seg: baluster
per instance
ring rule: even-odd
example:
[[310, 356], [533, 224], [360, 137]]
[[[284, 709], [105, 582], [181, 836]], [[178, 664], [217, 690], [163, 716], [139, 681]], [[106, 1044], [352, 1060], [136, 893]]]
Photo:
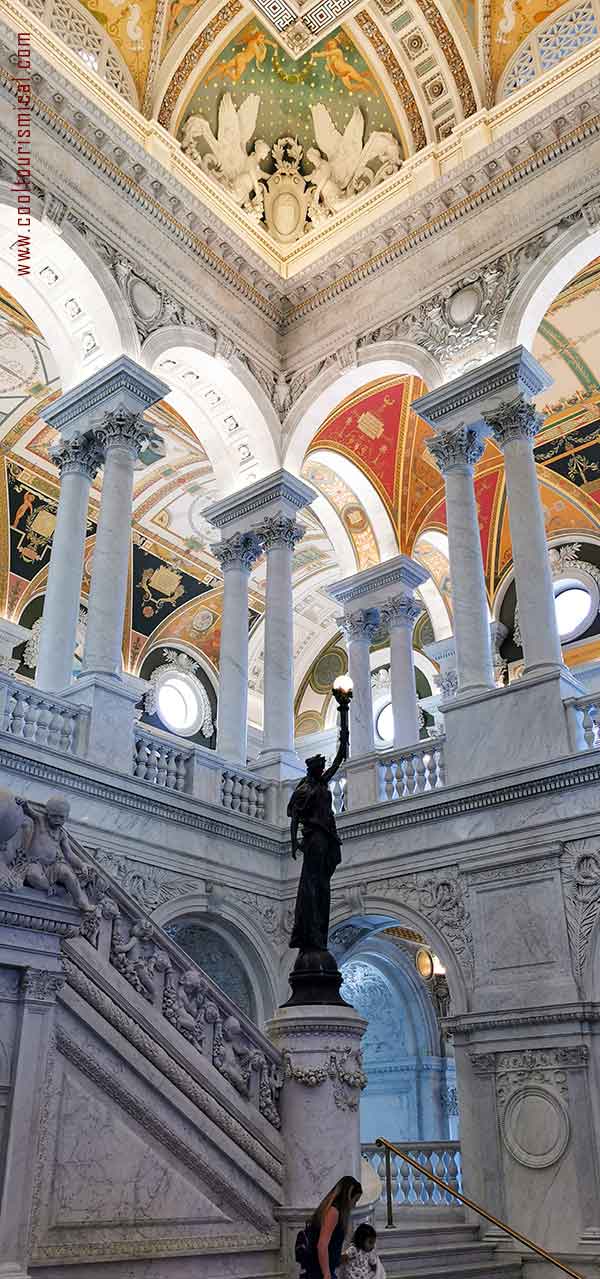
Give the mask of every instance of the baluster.
[[147, 739], [147, 757], [145, 775], [145, 780], [153, 784], [156, 784], [159, 760], [156, 744], [151, 739]]
[[166, 782], [167, 770], [167, 748], [161, 743], [156, 743], [155, 749], [157, 761], [156, 785], [160, 787], [164, 787]]
[[192, 755], [185, 756], [182, 752], [177, 752], [175, 759], [175, 772], [174, 789], [179, 792], [184, 792], [186, 787], [187, 768], [191, 763]]
[[594, 748], [598, 747], [600, 740], [600, 710], [594, 705], [590, 710], [590, 717], [592, 725], [593, 737], [593, 746]]
[[133, 764], [133, 772], [135, 777], [141, 778], [145, 778], [147, 762], [147, 748], [146, 744], [142, 738], [136, 737], [134, 741]]
[[50, 721], [48, 727], [48, 732], [47, 743], [50, 748], [61, 750], [66, 749], [63, 744], [64, 724], [65, 717], [61, 712], [58, 707], [54, 706], [51, 710]]
[[23, 736], [26, 740], [35, 741], [39, 708], [33, 699], [33, 695], [29, 695], [26, 700], [23, 730]]
[[239, 775], [235, 774], [233, 778], [232, 804], [231, 806], [234, 812], [241, 812], [241, 808], [243, 788], [242, 781]]
[[[413, 1184], [416, 1203], [424, 1203], [424, 1189], [423, 1185], [424, 1179], [421, 1169], [413, 1168]], [[418, 1152], [411, 1151], [409, 1152], [418, 1165], [422, 1165], [423, 1156]]]
[[11, 691], [7, 698], [5, 710], [3, 727], [4, 731], [16, 736], [13, 726], [13, 718], [17, 703], [17, 696], [16, 691]]
[[167, 765], [166, 782], [167, 788], [174, 789], [176, 786], [177, 772], [177, 761], [180, 757], [178, 752], [174, 749], [169, 748], [167, 752], [166, 767]]
[[233, 775], [227, 770], [225, 770], [222, 775], [221, 801], [223, 806], [229, 809], [233, 809]]
[[594, 724], [592, 716], [592, 706], [589, 704], [583, 707], [582, 720], [583, 736], [588, 750], [592, 749], [594, 745]]
[[261, 783], [256, 783], [256, 816], [258, 820], [264, 820], [266, 815], [266, 786]]
[[247, 809], [249, 817], [254, 818], [256, 817], [257, 809], [257, 803], [258, 797], [256, 784], [252, 781], [248, 781], [248, 786]]
[[381, 799], [390, 801], [395, 798], [395, 785], [396, 781], [395, 774], [395, 766], [393, 761], [387, 761], [382, 765], [383, 781]]
[[402, 799], [411, 793], [412, 777], [412, 766], [407, 756], [401, 756], [397, 763], [397, 795], [398, 799]]
[[434, 751], [434, 755], [436, 767], [436, 777], [435, 786], [436, 788], [443, 787], [445, 783], [445, 774], [443, 748], [438, 746]]
[[48, 702], [44, 700], [38, 704], [38, 713], [36, 737], [36, 744], [43, 746], [48, 745], [49, 730], [52, 719], [52, 713]]
[[427, 780], [428, 776], [426, 770], [424, 753], [420, 750], [415, 753], [413, 758], [414, 770], [414, 794], [422, 794], [427, 788]]
[[[460, 1157], [459, 1152], [447, 1151], [447, 1173], [446, 1180], [453, 1190], [461, 1191], [461, 1180], [459, 1162]], [[450, 1201], [450, 1196], [447, 1197]]]
[[[434, 1182], [430, 1181], [428, 1177], [424, 1175], [423, 1180], [423, 1192], [426, 1204], [432, 1205], [435, 1201], [435, 1195], [438, 1189]], [[422, 1153], [422, 1157], [423, 1165], [425, 1172], [434, 1172], [433, 1161], [433, 1151], [431, 1150]]]
[[400, 1162], [399, 1179], [397, 1189], [397, 1202], [401, 1204], [407, 1204], [411, 1202], [411, 1193], [412, 1171], [411, 1166], [403, 1160]]

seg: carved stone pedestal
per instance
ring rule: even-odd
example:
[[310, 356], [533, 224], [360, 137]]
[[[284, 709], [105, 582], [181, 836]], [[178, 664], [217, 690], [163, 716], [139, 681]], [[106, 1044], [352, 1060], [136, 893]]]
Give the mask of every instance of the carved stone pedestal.
[[287, 1274], [297, 1276], [297, 1266], [294, 1260], [295, 1234], [330, 1188], [344, 1175], [360, 1176], [359, 1100], [366, 1081], [362, 1065], [361, 1040], [366, 1028], [366, 1021], [350, 1006], [314, 1006], [281, 1008], [267, 1027], [267, 1033], [284, 1058], [284, 1083], [281, 1099], [281, 1130], [285, 1147], [284, 1203], [280, 1214], [284, 1267]]

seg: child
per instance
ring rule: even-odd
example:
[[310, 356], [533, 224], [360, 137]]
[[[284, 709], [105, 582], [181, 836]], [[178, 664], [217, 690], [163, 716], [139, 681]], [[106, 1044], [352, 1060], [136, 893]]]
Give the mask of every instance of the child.
[[375, 1250], [376, 1240], [376, 1231], [368, 1223], [363, 1223], [355, 1230], [350, 1247], [343, 1253], [340, 1268], [338, 1274], [338, 1279], [386, 1279], [384, 1268]]

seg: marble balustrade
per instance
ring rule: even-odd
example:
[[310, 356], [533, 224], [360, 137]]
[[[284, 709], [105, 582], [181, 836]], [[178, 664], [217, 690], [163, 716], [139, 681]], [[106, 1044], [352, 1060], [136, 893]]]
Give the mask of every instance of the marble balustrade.
[[[459, 1141], [395, 1143], [400, 1151], [405, 1152], [414, 1160], [422, 1165], [424, 1172], [420, 1173], [397, 1154], [391, 1153], [391, 1169], [392, 1201], [395, 1206], [408, 1208], [414, 1206], [435, 1208], [459, 1203], [451, 1194], [451, 1190], [463, 1191], [461, 1150]], [[362, 1142], [361, 1153], [381, 1179], [381, 1201], [385, 1202], [386, 1194], [385, 1150], [375, 1144]], [[449, 1191], [444, 1191], [426, 1176], [428, 1171], [450, 1186]]]

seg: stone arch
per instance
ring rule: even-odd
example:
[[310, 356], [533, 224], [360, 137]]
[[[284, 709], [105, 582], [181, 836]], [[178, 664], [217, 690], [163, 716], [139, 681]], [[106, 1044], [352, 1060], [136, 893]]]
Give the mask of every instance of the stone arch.
[[398, 551], [397, 537], [386, 507], [368, 478], [353, 461], [324, 447], [309, 454], [309, 458], [316, 462], [320, 460], [336, 472], [354, 493], [358, 503], [362, 505], [375, 533], [381, 560], [393, 557]]
[[[459, 925], [452, 928], [453, 937], [449, 937], [449, 930], [443, 931], [438, 921], [439, 914], [434, 905], [431, 913], [408, 902], [408, 896], [425, 903], [429, 895], [427, 883], [435, 885], [447, 881], [453, 884], [457, 899], [461, 891], [455, 874], [452, 870], [440, 871], [406, 877], [406, 889], [400, 876], [394, 876], [394, 892], [374, 883], [369, 892], [364, 894], [358, 889], [361, 899], [360, 914], [378, 918], [381, 927], [398, 924], [420, 933], [439, 956], [446, 970], [451, 997], [453, 1013], [460, 1014], [468, 1012], [470, 1005], [471, 971], [471, 940], [468, 916], [464, 916], [464, 934]], [[357, 918], [357, 911], [349, 911], [343, 888], [333, 898], [330, 926], [331, 930], [341, 924]]]
[[[0, 184], [0, 260], [2, 264], [4, 286], [28, 313], [47, 341], [57, 366], [64, 392], [124, 353], [139, 359], [139, 343], [133, 318], [107, 268], [98, 255], [68, 223], [63, 222], [60, 235], [42, 220], [42, 204], [32, 196], [31, 241], [31, 272], [26, 275], [19, 275], [11, 248], [15, 238], [15, 197], [5, 184]], [[89, 348], [88, 333], [94, 340], [93, 348]]]
[[[154, 332], [144, 343], [142, 355], [145, 364], [171, 384], [172, 389], [167, 399], [197, 431], [205, 447], [215, 474], [219, 495], [241, 488], [277, 469], [280, 464], [276, 441], [279, 430], [279, 423], [272, 405], [253, 375], [237, 359], [225, 360], [215, 354], [215, 339], [199, 330], [187, 327], [170, 326]], [[196, 381], [190, 376], [186, 385], [186, 374], [195, 375]]]
[[600, 227], [590, 233], [585, 217], [580, 217], [574, 224], [563, 231], [556, 227], [547, 231], [548, 243], [526, 273], [513, 294], [503, 317], [497, 340], [497, 354], [501, 353], [521, 344], [531, 349], [539, 326], [546, 312], [553, 301], [574, 276], [600, 254]]
[[278, 1003], [276, 968], [276, 951], [269, 946], [260, 930], [260, 914], [256, 914], [256, 924], [249, 908], [247, 913], [233, 902], [222, 899], [217, 889], [218, 901], [207, 908], [207, 897], [205, 893], [190, 894], [159, 906], [153, 913], [154, 920], [163, 927], [185, 920], [193, 920], [226, 942], [245, 971], [252, 989], [256, 1007], [256, 1022], [261, 1027], [273, 1015]]
[[381, 377], [397, 373], [398, 376], [415, 375], [421, 377], [430, 389], [444, 381], [440, 367], [427, 351], [409, 342], [391, 341], [370, 345], [359, 348], [357, 365], [341, 371], [337, 362], [327, 366], [309, 383], [288, 414], [284, 428], [285, 440], [283, 465], [292, 473], [299, 474], [308, 447], [316, 432], [330, 412], [351, 393]]

